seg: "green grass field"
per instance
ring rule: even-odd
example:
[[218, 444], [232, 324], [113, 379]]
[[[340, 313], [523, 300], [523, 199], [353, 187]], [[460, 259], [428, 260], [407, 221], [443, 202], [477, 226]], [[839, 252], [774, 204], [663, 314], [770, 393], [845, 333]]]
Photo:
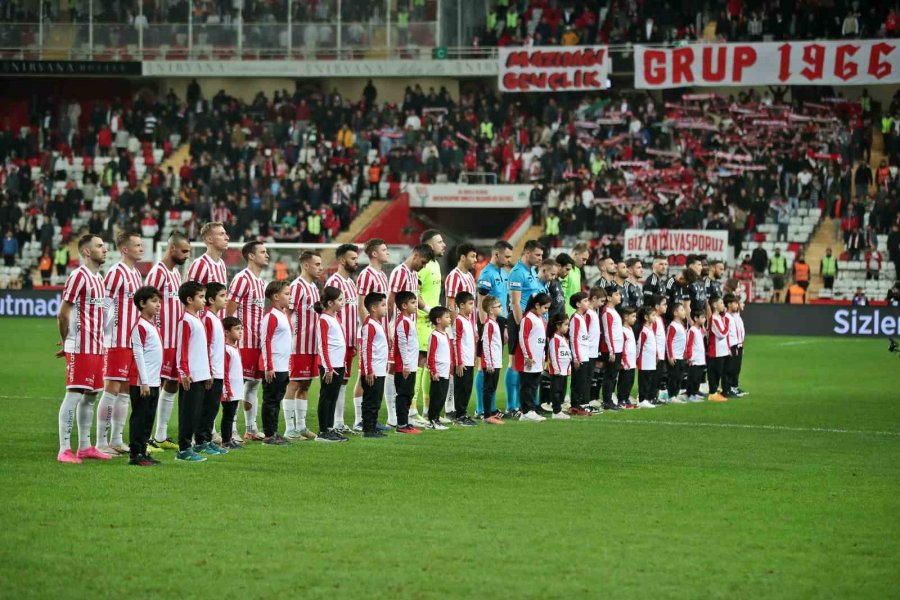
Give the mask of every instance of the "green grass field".
[[760, 598], [887, 598], [900, 596], [900, 361], [886, 352], [886, 341], [750, 337], [741, 383], [752, 395], [722, 404], [679, 405], [558, 422], [475, 428], [334, 445], [296, 443], [286, 448], [256, 446], [199, 464], [174, 463], [170, 452], [159, 469], [129, 468], [125, 462], [57, 465], [57, 414], [64, 381], [64, 362], [53, 358], [56, 334], [53, 320], [0, 320], [0, 401], [4, 430], [0, 445], [0, 472], [4, 484], [0, 554], [0, 598], [317, 598], [321, 597], [486, 598]]

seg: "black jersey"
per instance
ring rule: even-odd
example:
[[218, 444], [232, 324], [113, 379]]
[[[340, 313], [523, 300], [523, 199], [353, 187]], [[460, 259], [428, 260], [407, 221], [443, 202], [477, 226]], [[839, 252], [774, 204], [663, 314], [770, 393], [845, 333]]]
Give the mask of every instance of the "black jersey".
[[642, 287], [639, 283], [634, 283], [626, 280], [624, 287], [624, 291], [622, 294], [622, 301], [621, 306], [626, 307], [639, 308], [643, 305], [644, 299]]
[[691, 311], [705, 311], [707, 308], [707, 292], [705, 280], [700, 280], [688, 285], [686, 289], [687, 296], [690, 300]]
[[651, 273], [646, 279], [643, 284], [643, 304], [650, 304], [652, 296], [657, 295], [662, 296], [666, 296], [666, 281], [654, 273]]
[[723, 297], [723, 288], [722, 284], [720, 280], [714, 280], [710, 278], [706, 278], [705, 283], [706, 297], [707, 301], [717, 297]]

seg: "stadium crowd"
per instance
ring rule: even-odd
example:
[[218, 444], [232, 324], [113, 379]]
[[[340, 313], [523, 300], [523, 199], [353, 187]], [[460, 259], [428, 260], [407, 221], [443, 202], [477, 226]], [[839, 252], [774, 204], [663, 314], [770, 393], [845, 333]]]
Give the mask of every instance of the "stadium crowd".
[[[740, 298], [725, 286], [723, 261], [688, 257], [686, 268], [667, 277], [668, 262], [656, 257], [645, 280], [640, 259], [603, 260], [600, 281], [588, 288], [582, 270], [590, 250], [586, 243], [551, 258], [536, 240], [528, 241], [515, 265], [509, 242], [495, 243], [490, 263], [476, 273], [476, 246], [463, 242], [454, 249], [455, 266], [444, 278], [441, 263], [448, 248], [439, 230], [424, 231], [419, 245], [387, 275], [383, 269], [391, 258], [383, 239], [370, 239], [362, 249], [369, 263], [358, 275], [360, 247], [345, 243], [335, 251], [339, 269], [322, 283], [322, 257], [309, 250], [300, 252], [301, 274], [293, 281], [264, 282], [259, 276], [270, 260], [265, 243], [251, 240], [240, 248], [247, 267], [230, 280], [222, 256], [231, 242], [223, 223], [209, 222], [200, 229], [207, 251], [181, 272], [190, 255], [186, 236], [176, 233], [168, 241], [165, 255], [143, 279], [135, 266], [145, 255], [141, 236], [125, 231], [114, 242], [122, 258], [101, 277], [108, 250], [102, 238], [87, 233], [78, 240], [80, 266], [67, 278], [58, 319], [61, 348], [56, 356], [66, 358], [66, 393], [59, 411], [59, 462], [70, 463], [128, 455], [131, 466], [154, 466], [161, 463], [150, 454], [176, 449], [175, 461], [199, 462], [243, 448], [237, 427], [237, 407], [244, 406], [244, 440], [279, 446], [296, 439], [346, 443], [349, 432], [380, 439], [389, 430], [405, 435], [478, 425], [468, 409], [474, 387], [477, 394], [475, 413], [485, 424], [503, 425], [505, 419], [533, 422], [587, 417], [609, 411], [744, 397], [739, 381], [745, 336]], [[306, 425], [311, 380], [319, 378], [316, 434]], [[506, 343], [510, 357], [505, 376], [507, 411], [498, 410], [496, 396]], [[177, 393], [178, 443], [167, 436]], [[347, 393], [353, 398], [353, 427], [344, 424]], [[97, 396], [102, 392], [96, 412], [96, 445], [91, 439]], [[77, 422], [78, 451], [71, 450], [71, 436]], [[387, 405], [386, 424], [379, 424], [382, 401]], [[129, 445], [123, 438], [130, 405]], [[284, 415], [284, 435], [279, 434], [279, 408]], [[708, 372], [708, 395], [699, 389]], [[214, 430], [221, 409], [221, 436]], [[631, 396], [636, 376], [639, 397]], [[352, 388], [354, 366], [359, 374]]]

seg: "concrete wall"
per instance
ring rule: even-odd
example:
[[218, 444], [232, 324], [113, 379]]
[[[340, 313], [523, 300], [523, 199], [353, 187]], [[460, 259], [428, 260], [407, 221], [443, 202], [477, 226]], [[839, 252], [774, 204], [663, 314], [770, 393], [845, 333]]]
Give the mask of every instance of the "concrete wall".
[[[275, 91], [286, 90], [293, 94], [296, 79], [291, 78], [197, 78], [205, 98], [211, 98], [222, 88], [228, 94], [246, 101], [250, 102], [259, 91], [263, 91], [270, 99]], [[427, 94], [429, 87], [434, 87], [437, 92], [442, 85], [447, 88], [454, 99], [459, 98], [459, 79], [443, 78], [422, 78], [418, 79], [396, 78], [381, 78], [372, 80], [378, 92], [378, 101], [402, 102], [406, 86], [412, 86], [418, 83]], [[362, 91], [367, 83], [367, 79], [351, 78], [302, 79], [304, 86], [317, 87], [323, 91], [328, 92], [335, 88], [345, 97], [355, 101], [362, 98]], [[158, 88], [163, 95], [172, 87], [180, 98], [184, 98], [191, 78], [159, 78], [157, 82]]]

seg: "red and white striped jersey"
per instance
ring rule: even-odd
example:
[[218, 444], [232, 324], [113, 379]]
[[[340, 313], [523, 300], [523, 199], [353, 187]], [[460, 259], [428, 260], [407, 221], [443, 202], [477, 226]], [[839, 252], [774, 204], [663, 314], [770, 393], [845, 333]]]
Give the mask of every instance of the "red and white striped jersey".
[[[471, 293], [473, 298], [477, 303], [476, 286], [475, 280], [471, 273], [461, 271], [458, 266], [449, 273], [445, 279], [445, 292], [446, 298], [455, 298], [458, 293], [463, 291]], [[477, 309], [471, 313], [469, 317], [473, 330], [477, 332]]]
[[198, 317], [185, 311], [179, 324], [179, 330], [176, 363], [180, 380], [189, 376], [193, 382], [201, 382], [209, 380], [211, 376], [209, 357], [209, 350], [204, 325]]
[[227, 286], [227, 269], [225, 263], [221, 258], [217, 260], [213, 259], [206, 253], [199, 258], [191, 263], [187, 272], [186, 280], [193, 281], [206, 285], [211, 282], [217, 282]]
[[221, 321], [217, 315], [212, 311], [207, 309], [201, 313], [200, 318], [204, 325], [209, 349], [210, 367], [213, 379], [224, 379], [225, 375], [224, 363], [225, 357], [225, 346], [224, 329]]
[[150, 387], [158, 387], [162, 384], [160, 376], [163, 358], [163, 351], [161, 339], [158, 330], [154, 324], [143, 317], [139, 317], [139, 319], [132, 329], [130, 336], [130, 345], [132, 350], [134, 371], [133, 380], [133, 385], [146, 385]]
[[744, 324], [740, 313], [729, 313], [728, 316], [731, 324], [729, 330], [728, 342], [730, 346], [742, 346], [744, 342], [745, 334]]
[[146, 279], [146, 285], [153, 286], [161, 293], [161, 308], [155, 319], [156, 325], [160, 332], [164, 349], [174, 349], [177, 345], [177, 334], [178, 324], [183, 313], [183, 306], [178, 295], [178, 291], [182, 283], [181, 271], [176, 267], [170, 271], [162, 261], [152, 267]]
[[666, 356], [672, 359], [679, 360], [684, 358], [686, 339], [686, 334], [683, 324], [673, 320], [669, 325], [666, 338]]
[[61, 299], [73, 305], [69, 315], [69, 324], [67, 336], [64, 342], [64, 352], [76, 354], [103, 354], [105, 348], [104, 337], [106, 293], [103, 280], [98, 274], [92, 273], [86, 266], [81, 265], [68, 276]]
[[636, 368], [636, 342], [633, 330], [629, 327], [623, 327], [624, 340], [621, 365], [619, 370], [630, 370]]
[[602, 328], [599, 315], [594, 309], [588, 309], [585, 314], [585, 324], [587, 325], [589, 337], [587, 360], [592, 359], [597, 359], [600, 353]]
[[[586, 316], [576, 312], [570, 317], [569, 332], [573, 362], [577, 364], [588, 361], [590, 349], [590, 337], [586, 320]], [[596, 323], [599, 331], [599, 322], [595, 313], [593, 319]]]
[[387, 376], [388, 348], [387, 336], [379, 321], [369, 317], [361, 327], [360, 336], [360, 373], [362, 377], [372, 374], [377, 377]]
[[653, 329], [656, 336], [656, 344], [658, 360], [664, 360], [666, 357], [666, 328], [662, 316], [657, 315], [653, 324]]
[[[361, 272], [357, 279], [356, 283], [358, 290], [358, 295], [364, 298], [368, 294], [373, 292], [382, 293], [387, 297], [389, 290], [388, 283], [388, 279], [384, 272], [377, 270], [370, 266], [366, 266]], [[389, 317], [386, 313], [381, 322], [385, 332], [389, 332]]]
[[[542, 373], [545, 358], [546, 342], [546, 332], [544, 320], [529, 310], [523, 318], [519, 330], [519, 352], [515, 353], [516, 365], [516, 370], [520, 372], [537, 373]], [[525, 362], [526, 358], [533, 361], [530, 367], [526, 367]]]
[[645, 325], [641, 330], [638, 340], [637, 349], [638, 356], [637, 361], [638, 368], [642, 371], [656, 370], [657, 362], [657, 339], [656, 334], [652, 326]]
[[235, 276], [229, 287], [228, 294], [228, 299], [236, 303], [238, 307], [234, 315], [242, 322], [242, 336], [238, 343], [239, 348], [260, 349], [260, 327], [262, 316], [265, 311], [265, 282], [247, 267]]
[[142, 278], [137, 269], [119, 262], [105, 275], [104, 282], [107, 297], [110, 301], [110, 312], [107, 319], [105, 331], [106, 345], [110, 349], [130, 347], [130, 334], [139, 317], [140, 313], [134, 303], [134, 294], [142, 285]]
[[294, 342], [293, 354], [316, 354], [319, 316], [314, 307], [320, 298], [318, 287], [313, 283], [307, 282], [303, 277], [299, 277], [291, 283], [289, 308], [291, 312], [292, 322], [292, 334]]
[[[393, 269], [390, 276], [389, 283], [389, 291], [396, 294], [402, 291], [410, 291], [418, 296], [419, 292], [419, 281], [417, 273], [411, 270], [405, 263], [401, 263]], [[395, 315], [397, 310], [395, 306]]]
[[457, 314], [454, 325], [454, 339], [456, 364], [466, 367], [475, 367], [476, 346], [475, 328], [469, 317], [465, 317]]
[[502, 368], [503, 354], [503, 336], [498, 322], [493, 319], [488, 319], [484, 324], [481, 341], [482, 349], [482, 369], [489, 368], [499, 369]]
[[551, 376], [565, 376], [569, 374], [572, 361], [572, 355], [568, 340], [563, 336], [559, 334], [555, 334], [550, 343], [549, 352], [548, 371]]
[[601, 342], [601, 351], [605, 354], [622, 352], [623, 344], [624, 340], [623, 335], [623, 330], [621, 317], [618, 312], [612, 306], [605, 306], [601, 319], [603, 334]]
[[225, 373], [223, 395], [223, 401], [232, 401], [243, 400], [244, 396], [244, 386], [242, 362], [240, 353], [237, 348], [227, 343], [225, 358]]
[[284, 312], [272, 306], [265, 314], [261, 323], [261, 352], [264, 369], [268, 371], [283, 372], [288, 372], [290, 368], [291, 340], [291, 332], [290, 323]]
[[427, 354], [427, 364], [429, 371], [432, 376], [436, 376], [442, 379], [449, 379], [454, 365], [453, 353], [450, 339], [446, 332], [433, 330], [429, 342]]
[[688, 332], [685, 350], [685, 359], [689, 365], [698, 366], [706, 366], [704, 346], [704, 332], [702, 328], [695, 325], [690, 328]]
[[340, 289], [344, 295], [344, 304], [342, 309], [336, 314], [336, 318], [343, 328], [348, 347], [355, 348], [357, 345], [357, 339], [360, 325], [358, 308], [359, 300], [359, 294], [356, 283], [350, 278], [343, 278], [339, 273], [335, 272], [326, 282], [326, 287], [330, 286]]
[[405, 370], [415, 373], [418, 365], [419, 345], [417, 334], [415, 314], [408, 316], [399, 313], [393, 326], [393, 340], [391, 356], [395, 365], [395, 373], [401, 373]]
[[724, 357], [730, 355], [730, 347], [728, 343], [730, 324], [730, 320], [726, 314], [719, 314], [717, 315], [712, 315], [709, 321], [709, 329], [707, 353], [711, 358]]
[[335, 316], [324, 313], [319, 316], [318, 323], [318, 353], [321, 366], [328, 372], [344, 366], [346, 355], [346, 343], [342, 329]]

